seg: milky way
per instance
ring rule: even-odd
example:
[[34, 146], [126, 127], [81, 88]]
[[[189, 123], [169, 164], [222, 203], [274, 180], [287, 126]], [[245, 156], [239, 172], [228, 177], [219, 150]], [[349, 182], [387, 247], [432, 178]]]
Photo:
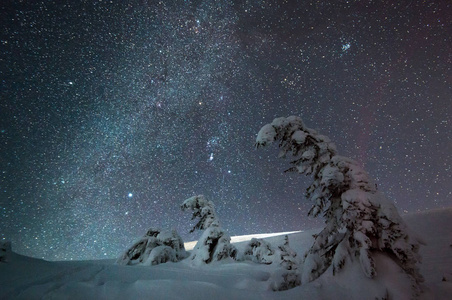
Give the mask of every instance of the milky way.
[[188, 197], [202, 193], [215, 203], [223, 227], [232, 235], [309, 229], [320, 226], [322, 221], [307, 218], [310, 202], [303, 197], [310, 178], [295, 174], [283, 174], [289, 163], [277, 158], [278, 149], [255, 150], [253, 144], [260, 127], [280, 116], [298, 115], [311, 127], [328, 136], [336, 143], [339, 153], [359, 161], [376, 181], [379, 189], [395, 202], [401, 214], [451, 206], [452, 93], [451, 66], [452, 7], [449, 1], [205, 1], [198, 1], [72, 1], [2, 1], [0, 8], [1, 35], [0, 40], [0, 239], [11, 240], [16, 252], [50, 260], [114, 258], [150, 227], [175, 228], [186, 241], [197, 238], [200, 233], [190, 234], [190, 216], [180, 211], [180, 204]]

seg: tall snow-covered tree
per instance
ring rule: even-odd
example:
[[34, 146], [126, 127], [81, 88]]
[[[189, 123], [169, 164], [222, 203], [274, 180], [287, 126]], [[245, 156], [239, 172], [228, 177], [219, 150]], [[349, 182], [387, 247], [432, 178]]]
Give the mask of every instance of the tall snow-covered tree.
[[192, 219], [199, 218], [199, 220], [190, 232], [192, 232], [197, 229], [204, 230], [204, 231], [194, 248], [191, 255], [192, 260], [199, 263], [209, 263], [231, 257], [232, 258], [236, 258], [237, 250], [230, 242], [231, 239], [228, 233], [221, 228], [220, 223], [216, 215], [213, 202], [207, 199], [202, 195], [198, 195], [185, 200], [181, 206], [181, 210], [185, 210], [189, 209], [193, 211]]
[[420, 241], [409, 234], [409, 230], [398, 213], [395, 207], [382, 193], [377, 190], [376, 185], [364, 170], [354, 160], [338, 155], [335, 145], [328, 138], [307, 127], [299, 117], [293, 116], [286, 118], [278, 118], [261, 128], [256, 139], [256, 147], [265, 146], [275, 141], [279, 141], [280, 157], [292, 156], [291, 167], [286, 172], [297, 172], [313, 176], [314, 182], [306, 189], [306, 197], [314, 202], [308, 214], [315, 217], [322, 213], [325, 218], [325, 226], [319, 234], [314, 235], [314, 243], [304, 256], [302, 282], [313, 281], [331, 267], [334, 274], [344, 267], [350, 260], [358, 259], [365, 275], [372, 278], [377, 274], [374, 258], [376, 252], [386, 254], [397, 263], [411, 279], [415, 293], [419, 292], [419, 284], [424, 280], [417, 266], [421, 259], [418, 253]]

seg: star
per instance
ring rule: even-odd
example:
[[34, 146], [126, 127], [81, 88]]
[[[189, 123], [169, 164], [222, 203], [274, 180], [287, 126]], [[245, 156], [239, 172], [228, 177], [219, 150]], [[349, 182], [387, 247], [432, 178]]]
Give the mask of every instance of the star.
[[351, 45], [350, 43], [345, 43], [347, 44], [343, 44], [342, 47], [342, 51], [344, 51], [344, 52], [350, 49]]

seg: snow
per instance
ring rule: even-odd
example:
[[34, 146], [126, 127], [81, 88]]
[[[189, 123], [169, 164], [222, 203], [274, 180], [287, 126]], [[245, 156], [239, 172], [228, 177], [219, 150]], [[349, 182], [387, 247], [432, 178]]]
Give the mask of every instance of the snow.
[[197, 229], [202, 230], [212, 226], [220, 226], [218, 218], [216, 214], [213, 202], [207, 199], [202, 195], [198, 195], [189, 198], [185, 200], [181, 206], [182, 211], [188, 210], [192, 210], [193, 214], [192, 219], [199, 217], [199, 221], [198, 222], [191, 231], [192, 232]]
[[[315, 281], [284, 291], [273, 291], [273, 288], [284, 275], [285, 269], [277, 264], [258, 264], [248, 260], [242, 261], [224, 260], [198, 266], [193, 266], [188, 258], [176, 263], [171, 262], [147, 266], [139, 265], [129, 266], [115, 264], [115, 260], [63, 262], [51, 262], [22, 256], [11, 251], [9, 244], [3, 242], [2, 253], [9, 260], [0, 262], [0, 299], [175, 299], [372, 299], [385, 296], [388, 290], [392, 299], [411, 299], [411, 295], [406, 293], [410, 288], [411, 281], [402, 271], [385, 256], [380, 254], [375, 256], [377, 274], [373, 280], [364, 276], [359, 263], [348, 264], [334, 276], [331, 268]], [[420, 269], [425, 278], [424, 289], [421, 299], [452, 299], [452, 208], [443, 209], [408, 215], [403, 218], [411, 231], [427, 242], [420, 250], [423, 260]], [[312, 234], [318, 233], [318, 229], [304, 232], [297, 232], [289, 235], [290, 248], [302, 256], [313, 243]], [[275, 248], [285, 243], [284, 235], [264, 238]], [[243, 252], [249, 242], [234, 243], [239, 252]]]
[[266, 145], [271, 143], [275, 140], [276, 132], [274, 128], [271, 124], [266, 124], [268, 125], [263, 126], [260, 131], [259, 131], [256, 139], [256, 143], [257, 145], [261, 144], [265, 146]]
[[175, 230], [169, 231], [162, 230], [158, 228], [150, 228], [145, 235], [137, 241], [121, 255], [117, 261], [118, 264], [125, 265], [133, 265], [138, 264], [149, 265], [153, 265], [170, 261], [175, 262], [187, 257], [183, 242], [181, 238]]
[[170, 261], [172, 262], [176, 262], [178, 261], [176, 253], [174, 249], [168, 246], [158, 246], [154, 248], [153, 248], [149, 256], [146, 261], [144, 261], [143, 265], [147, 266], [152, 265], [156, 265], [161, 263], [165, 263]]
[[304, 131], [298, 130], [294, 132], [291, 138], [292, 138], [293, 141], [298, 144], [302, 144], [304, 143], [307, 136], [307, 135]]
[[204, 231], [199, 240], [192, 251], [190, 259], [191, 259], [194, 265], [202, 265], [204, 264], [222, 260], [231, 257], [235, 257], [236, 253], [236, 249], [230, 242], [231, 238], [221, 227], [211, 226]]
[[[231, 237], [231, 243], [237, 243], [246, 241], [250, 241], [253, 238], [262, 239], [279, 235], [285, 235], [302, 232], [300, 231], [288, 231], [290, 232], [270, 233], [257, 234], [247, 235], [235, 236]], [[187, 242], [184, 244], [186, 250], [192, 250], [195, 246], [197, 242], [198, 241], [190, 241], [192, 242]]]
[[235, 247], [230, 243], [231, 239], [228, 233], [220, 227], [220, 223], [214, 209], [214, 205], [212, 201], [208, 200], [202, 195], [200, 195], [191, 197], [184, 201], [181, 207], [183, 211], [190, 208], [193, 212], [192, 219], [199, 217], [199, 221], [193, 228], [191, 232], [197, 229], [205, 230], [191, 252], [190, 257], [193, 265], [199, 265], [208, 264], [212, 262], [223, 260], [236, 257], [237, 251]]
[[245, 250], [244, 256], [248, 259], [254, 262], [262, 264], [272, 264], [275, 260], [276, 255], [274, 250], [270, 243], [269, 243], [264, 240], [253, 238], [248, 244]]

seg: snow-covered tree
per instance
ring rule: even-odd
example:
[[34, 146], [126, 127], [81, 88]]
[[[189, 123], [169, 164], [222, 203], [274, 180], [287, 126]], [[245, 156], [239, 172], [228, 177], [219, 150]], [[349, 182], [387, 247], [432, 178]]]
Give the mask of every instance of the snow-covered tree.
[[216, 215], [213, 202], [207, 199], [202, 195], [198, 195], [185, 200], [181, 206], [182, 211], [183, 210], [189, 209], [193, 211], [192, 219], [199, 218], [199, 220], [190, 232], [192, 232], [197, 229], [204, 230], [204, 231], [194, 248], [191, 255], [192, 260], [198, 263], [209, 263], [231, 257], [232, 258], [236, 258], [237, 250], [230, 242], [230, 235], [222, 229], [219, 221]]
[[189, 232], [193, 232], [197, 229], [201, 230], [205, 230], [211, 226], [219, 227], [220, 225], [218, 217], [216, 215], [214, 206], [213, 202], [207, 199], [202, 195], [194, 196], [189, 198], [185, 200], [181, 206], [182, 211], [189, 209], [193, 211], [192, 219], [200, 218], [197, 223]]
[[315, 280], [331, 266], [334, 274], [340, 270], [350, 260], [358, 259], [366, 276], [373, 278], [377, 272], [373, 256], [374, 251], [387, 254], [411, 277], [415, 292], [419, 292], [419, 284], [423, 279], [417, 266], [421, 259], [418, 253], [420, 241], [409, 234], [407, 227], [399, 215], [394, 205], [389, 201], [377, 190], [376, 185], [356, 161], [338, 155], [335, 145], [325, 136], [319, 134], [314, 130], [306, 127], [300, 117], [291, 116], [287, 118], [277, 118], [273, 122], [262, 127], [258, 134], [256, 141], [256, 147], [265, 146], [275, 141], [279, 141], [280, 157], [292, 156], [291, 168], [286, 171], [293, 171], [308, 175], [313, 175], [314, 181], [306, 190], [306, 197], [315, 203], [308, 214], [315, 217], [322, 213], [325, 218], [325, 228], [318, 234], [314, 235], [315, 240], [311, 248], [306, 253], [303, 264], [303, 282]]
[[272, 264], [275, 259], [275, 251], [269, 242], [262, 239], [252, 238], [248, 243], [245, 248], [244, 255], [244, 259], [250, 260], [257, 263], [262, 264]]
[[167, 262], [169, 261], [176, 262], [186, 258], [187, 254], [185, 250], [184, 244], [181, 238], [175, 230], [169, 231], [163, 231], [157, 228], [150, 228], [144, 236], [132, 245], [117, 261], [118, 264], [125, 265], [133, 265], [137, 264], [144, 265], [154, 265]]
[[290, 270], [297, 270], [298, 266], [297, 253], [290, 247], [289, 243], [289, 239], [288, 235], [284, 235], [284, 244], [278, 246], [279, 253], [280, 259], [280, 265], [284, 267], [285, 269]]
[[261, 264], [275, 264], [280, 266], [281, 268], [277, 269], [271, 276], [270, 281], [270, 288], [275, 291], [280, 291], [289, 289], [297, 286], [301, 284], [300, 275], [298, 271], [298, 261], [297, 254], [294, 250], [290, 248], [287, 234], [284, 238], [284, 244], [280, 245], [275, 249], [267, 240], [253, 238], [247, 244], [242, 258]]

